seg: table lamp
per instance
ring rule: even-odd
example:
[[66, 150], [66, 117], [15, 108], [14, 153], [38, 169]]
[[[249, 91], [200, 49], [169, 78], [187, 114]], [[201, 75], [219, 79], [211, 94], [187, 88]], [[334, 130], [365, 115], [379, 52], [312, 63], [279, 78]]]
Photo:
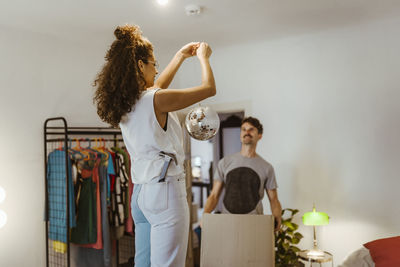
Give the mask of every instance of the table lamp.
[[313, 227], [313, 249], [312, 249], [307, 252], [307, 256], [311, 258], [317, 258], [324, 257], [324, 252], [317, 247], [316, 234], [316, 226], [325, 225], [329, 224], [329, 217], [326, 213], [322, 212], [317, 212], [314, 204], [313, 209], [313, 210], [314, 211], [305, 213], [302, 218], [303, 220], [303, 224], [306, 225], [312, 225]]

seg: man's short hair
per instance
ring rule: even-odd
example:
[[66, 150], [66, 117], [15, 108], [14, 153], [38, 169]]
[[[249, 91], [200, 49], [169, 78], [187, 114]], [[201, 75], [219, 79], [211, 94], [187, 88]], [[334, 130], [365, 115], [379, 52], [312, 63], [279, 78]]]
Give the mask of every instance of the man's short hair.
[[263, 132], [263, 126], [258, 119], [250, 116], [248, 117], [246, 117], [242, 120], [241, 125], [241, 127], [244, 123], [248, 123], [255, 127], [258, 131], [259, 134], [262, 134]]

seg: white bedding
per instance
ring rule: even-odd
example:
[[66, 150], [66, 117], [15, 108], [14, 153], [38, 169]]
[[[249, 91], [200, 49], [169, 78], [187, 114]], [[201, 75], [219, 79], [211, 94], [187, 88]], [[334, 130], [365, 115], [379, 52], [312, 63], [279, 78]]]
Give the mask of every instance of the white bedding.
[[375, 265], [372, 259], [368, 249], [363, 246], [359, 249], [350, 254], [344, 261], [342, 264], [338, 265], [338, 267], [374, 267]]

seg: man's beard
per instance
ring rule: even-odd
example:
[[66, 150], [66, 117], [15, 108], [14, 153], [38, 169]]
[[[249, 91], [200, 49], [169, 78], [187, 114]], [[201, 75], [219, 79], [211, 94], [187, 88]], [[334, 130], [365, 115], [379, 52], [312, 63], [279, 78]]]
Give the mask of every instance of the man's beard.
[[[248, 135], [247, 135], [243, 137], [243, 139], [242, 143], [246, 145], [253, 144], [254, 141], [252, 137]], [[251, 137], [248, 139], [246, 139], [246, 137]]]

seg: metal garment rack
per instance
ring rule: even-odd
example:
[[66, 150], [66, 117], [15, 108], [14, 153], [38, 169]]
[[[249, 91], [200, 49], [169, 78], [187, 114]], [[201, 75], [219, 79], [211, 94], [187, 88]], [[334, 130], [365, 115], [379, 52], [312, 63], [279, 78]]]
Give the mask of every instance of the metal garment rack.
[[[64, 152], [58, 163], [63, 173], [59, 176], [64, 178], [58, 182], [56, 190], [62, 190], [57, 192], [62, 192], [61, 202], [54, 203], [54, 196], [51, 196], [52, 206], [62, 206], [60, 210], [52, 211], [52, 214], [58, 214], [56, 219], [61, 221], [63, 229], [61, 239], [66, 240], [64, 244], [55, 244], [49, 237], [50, 226], [49, 225], [50, 218], [49, 217], [49, 182], [47, 178], [48, 174], [48, 156], [51, 152], [60, 147], [68, 148], [75, 138], [82, 142], [90, 142], [102, 138], [107, 142], [111, 142], [115, 147], [119, 142], [123, 142], [120, 129], [101, 127], [69, 127], [65, 118], [61, 117], [47, 118], [44, 123], [44, 148], [45, 188], [45, 214], [46, 236], [46, 267], [62, 266], [71, 267], [70, 235], [69, 237], [70, 227], [70, 182], [68, 178], [72, 176], [68, 167], [69, 158], [68, 153]], [[116, 260], [117, 267], [120, 266], [120, 249], [119, 242], [117, 239]], [[131, 252], [130, 248], [125, 250], [124, 254]], [[57, 200], [60, 200], [60, 196], [57, 196]], [[62, 246], [56, 248], [56, 245]], [[65, 185], [61, 185], [65, 181]]]

